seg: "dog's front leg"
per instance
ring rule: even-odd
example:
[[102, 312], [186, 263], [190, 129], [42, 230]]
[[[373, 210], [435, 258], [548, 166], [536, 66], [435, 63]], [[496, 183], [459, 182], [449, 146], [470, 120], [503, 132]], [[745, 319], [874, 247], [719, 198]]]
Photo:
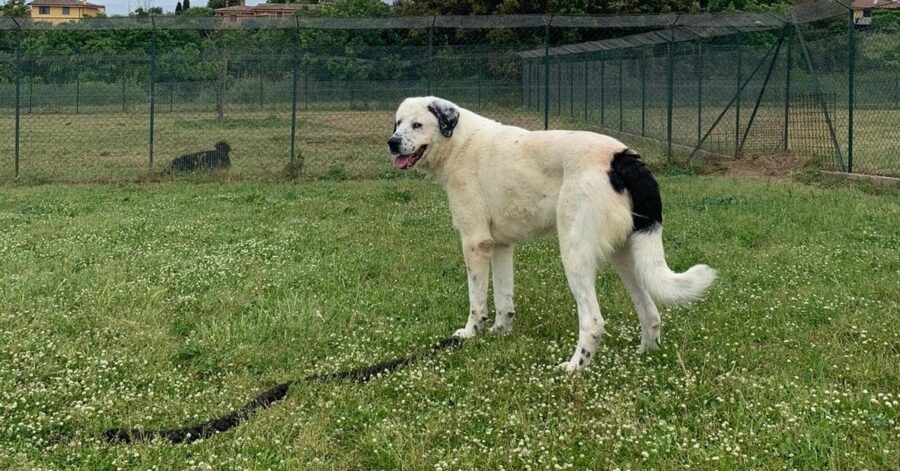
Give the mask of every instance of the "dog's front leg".
[[453, 336], [464, 338], [473, 337], [483, 330], [484, 324], [487, 319], [487, 292], [490, 269], [490, 263], [494, 242], [490, 237], [463, 238], [463, 248], [468, 280], [468, 286], [470, 306], [468, 319], [465, 327], [456, 331]]
[[512, 330], [515, 313], [513, 297], [514, 282], [513, 277], [513, 246], [498, 244], [493, 249], [491, 264], [491, 269], [493, 277], [493, 286], [494, 302], [496, 313], [494, 325], [489, 329], [490, 333], [498, 335], [506, 335]]

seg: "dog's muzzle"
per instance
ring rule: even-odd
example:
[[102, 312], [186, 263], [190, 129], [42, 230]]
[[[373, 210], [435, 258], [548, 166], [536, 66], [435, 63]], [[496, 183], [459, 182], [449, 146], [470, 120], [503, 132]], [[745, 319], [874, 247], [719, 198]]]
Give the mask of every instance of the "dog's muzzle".
[[423, 156], [428, 146], [423, 144], [414, 154], [405, 154], [395, 155], [393, 164], [394, 168], [401, 170], [405, 170], [414, 166]]

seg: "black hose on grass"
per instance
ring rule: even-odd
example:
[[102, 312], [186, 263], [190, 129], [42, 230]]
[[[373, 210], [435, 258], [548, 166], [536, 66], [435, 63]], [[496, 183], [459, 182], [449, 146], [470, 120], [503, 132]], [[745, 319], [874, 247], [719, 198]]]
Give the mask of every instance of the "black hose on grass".
[[[324, 382], [336, 380], [348, 380], [360, 383], [364, 383], [381, 375], [390, 373], [415, 361], [423, 355], [412, 353], [403, 357], [364, 367], [327, 374], [309, 376], [301, 380], [294, 380], [279, 384], [261, 393], [237, 410], [215, 419], [188, 427], [165, 430], [151, 430], [114, 428], [104, 431], [103, 437], [106, 442], [124, 444], [158, 438], [175, 443], [188, 443], [207, 438], [217, 433], [231, 429], [250, 417], [260, 408], [265, 408], [285, 397], [291, 385], [300, 382]], [[461, 338], [450, 337], [441, 340], [431, 345], [425, 354], [457, 348], [463, 343]]]

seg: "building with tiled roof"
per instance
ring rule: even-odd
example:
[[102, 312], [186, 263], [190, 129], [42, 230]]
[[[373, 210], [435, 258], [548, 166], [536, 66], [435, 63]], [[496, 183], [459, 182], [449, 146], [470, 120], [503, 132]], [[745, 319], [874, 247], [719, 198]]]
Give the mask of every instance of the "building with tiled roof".
[[35, 0], [27, 4], [31, 18], [35, 21], [44, 21], [56, 24], [65, 22], [78, 20], [86, 17], [95, 17], [99, 15], [105, 14], [105, 6], [91, 3], [84, 0]]
[[866, 26], [870, 25], [872, 20], [871, 13], [873, 9], [891, 9], [900, 11], [900, 0], [854, 0], [852, 4], [854, 23], [858, 26]]
[[283, 3], [265, 3], [250, 7], [245, 6], [243, 0], [240, 5], [231, 6], [213, 10], [216, 15], [222, 17], [224, 22], [228, 24], [239, 24], [243, 19], [250, 18], [277, 18], [292, 17], [299, 11], [316, 9], [327, 3], [333, 3], [333, 1], [323, 1], [317, 4]]

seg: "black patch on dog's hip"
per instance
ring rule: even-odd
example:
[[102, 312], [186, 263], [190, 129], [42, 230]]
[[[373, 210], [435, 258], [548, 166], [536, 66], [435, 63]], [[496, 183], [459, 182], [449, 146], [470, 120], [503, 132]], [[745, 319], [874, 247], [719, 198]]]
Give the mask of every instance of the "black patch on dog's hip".
[[610, 168], [608, 174], [611, 185], [616, 192], [621, 193], [627, 190], [632, 202], [633, 226], [633, 232], [651, 231], [654, 227], [662, 225], [662, 204], [658, 184], [649, 170], [640, 158], [639, 154], [630, 149], [626, 149], [613, 155]]

